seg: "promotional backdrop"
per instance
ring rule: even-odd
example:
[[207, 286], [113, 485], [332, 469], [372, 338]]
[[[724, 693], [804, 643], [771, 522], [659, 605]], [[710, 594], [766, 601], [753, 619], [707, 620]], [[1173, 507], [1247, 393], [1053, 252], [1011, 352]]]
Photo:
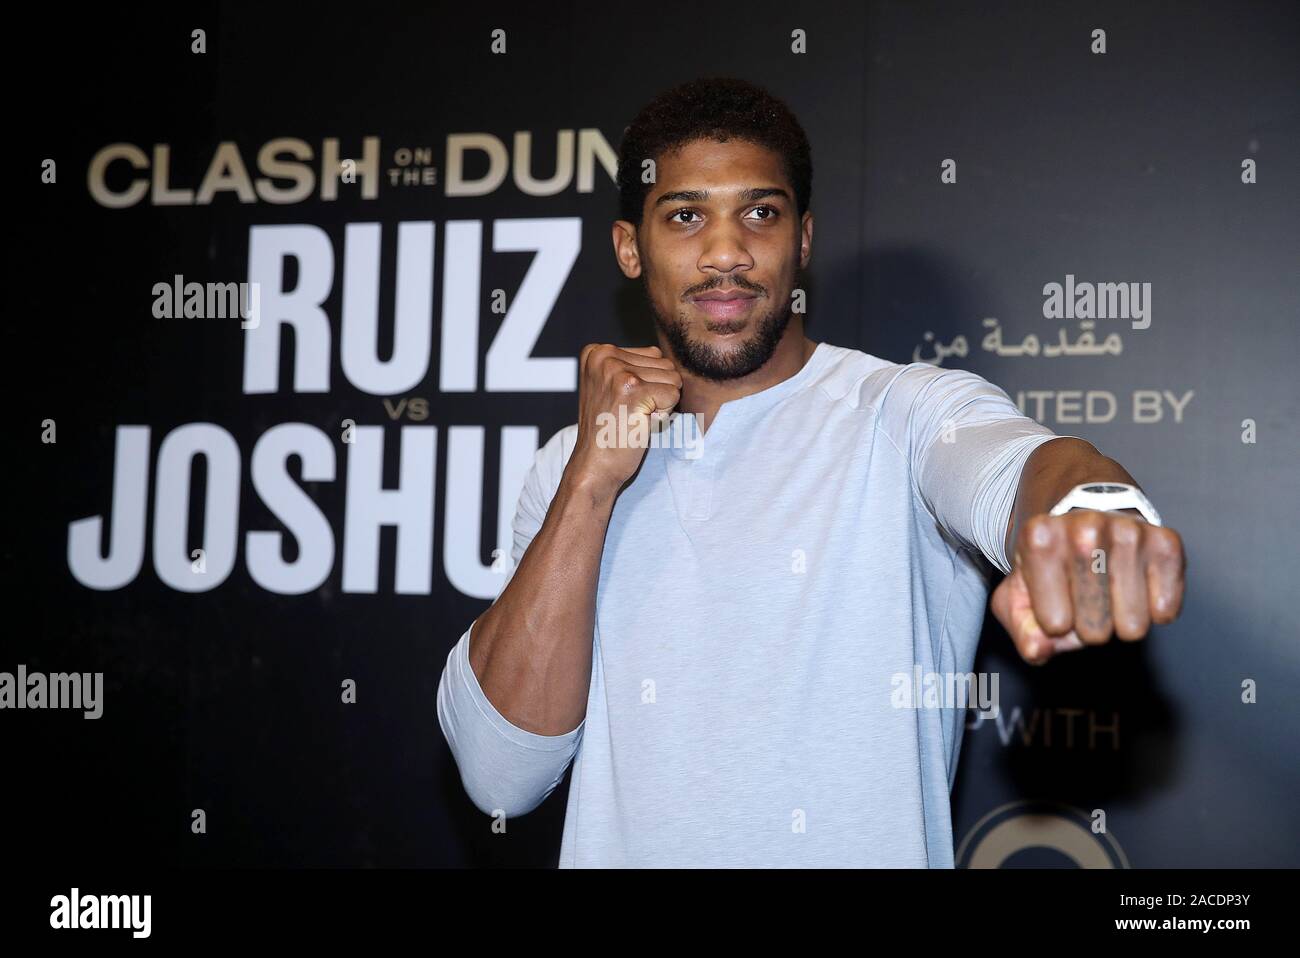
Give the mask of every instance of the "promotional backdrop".
[[611, 252], [616, 148], [625, 125], [655, 92], [698, 75], [737, 75], [788, 101], [813, 143], [815, 251], [806, 281], [808, 336], [888, 358], [975, 370], [1053, 430], [1086, 438], [1128, 467], [1187, 545], [1188, 589], [1182, 619], [1138, 644], [1115, 643], [1029, 668], [990, 618], [975, 669], [1001, 674], [1001, 716], [968, 721], [952, 804], [959, 866], [1294, 866], [1300, 862], [1296, 467], [1300, 33], [1291, 3], [920, 4], [754, 5], [723, 14], [688, 5], [371, 5], [332, 13], [216, 5], [70, 21], [39, 14], [20, 40], [46, 64], [42, 83], [20, 92], [18, 312], [10, 326], [17, 420], [6, 578], [18, 623], [5, 640], [0, 671], [103, 673], [102, 714], [30, 709], [0, 715], [12, 770], [5, 791], [22, 844], [78, 862], [275, 866], [551, 865], [557, 860], [567, 784], [500, 836], [466, 798], [437, 722], [434, 695], [448, 650], [501, 588], [516, 497], [537, 446], [576, 418], [577, 356], [587, 342], [650, 345], [654, 331], [639, 287], [620, 275]]

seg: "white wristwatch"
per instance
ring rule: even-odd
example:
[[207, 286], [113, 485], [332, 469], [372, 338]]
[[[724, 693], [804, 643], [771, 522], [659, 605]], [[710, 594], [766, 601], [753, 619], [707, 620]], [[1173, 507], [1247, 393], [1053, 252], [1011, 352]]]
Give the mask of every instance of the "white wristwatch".
[[1069, 492], [1049, 511], [1052, 516], [1062, 515], [1075, 508], [1109, 511], [1135, 508], [1148, 523], [1158, 526], [1162, 524], [1156, 508], [1140, 489], [1130, 484], [1113, 482], [1079, 484]]

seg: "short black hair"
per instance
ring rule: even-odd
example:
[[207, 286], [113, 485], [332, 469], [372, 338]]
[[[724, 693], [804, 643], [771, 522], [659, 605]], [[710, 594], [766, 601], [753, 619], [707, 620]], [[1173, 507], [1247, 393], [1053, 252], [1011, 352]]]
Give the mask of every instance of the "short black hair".
[[639, 112], [625, 131], [619, 150], [617, 182], [619, 187], [621, 218], [640, 227], [646, 195], [651, 184], [642, 181], [642, 163], [647, 159], [657, 160], [664, 154], [695, 140], [710, 139], [725, 142], [733, 138], [749, 141], [780, 154], [793, 189], [799, 217], [809, 208], [812, 180], [811, 152], [806, 134], [791, 110], [779, 99], [758, 86], [738, 78], [708, 77], [690, 81], [659, 94]]

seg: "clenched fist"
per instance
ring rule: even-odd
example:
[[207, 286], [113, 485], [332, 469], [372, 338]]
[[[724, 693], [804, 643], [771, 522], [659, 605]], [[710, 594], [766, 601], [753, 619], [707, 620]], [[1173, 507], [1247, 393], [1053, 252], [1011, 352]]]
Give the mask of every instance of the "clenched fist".
[[1182, 604], [1186, 563], [1181, 537], [1172, 529], [1148, 524], [1126, 513], [1077, 510], [1059, 516], [1037, 515], [1026, 520], [1015, 541], [1012, 572], [995, 588], [990, 608], [1012, 638], [1021, 656], [1032, 664], [1042, 664], [1057, 653], [1105, 643], [1114, 635], [1127, 642], [1145, 637], [1152, 623], [1165, 624], [1177, 618]]
[[[616, 490], [637, 471], [645, 455], [651, 432], [658, 429], [680, 400], [682, 378], [672, 360], [664, 357], [658, 346], [622, 348], [608, 344], [589, 344], [583, 348], [580, 357], [578, 438], [570, 465], [581, 476]], [[627, 425], [625, 429], [606, 427], [611, 423]], [[618, 441], [609, 442], [610, 435], [619, 437]]]

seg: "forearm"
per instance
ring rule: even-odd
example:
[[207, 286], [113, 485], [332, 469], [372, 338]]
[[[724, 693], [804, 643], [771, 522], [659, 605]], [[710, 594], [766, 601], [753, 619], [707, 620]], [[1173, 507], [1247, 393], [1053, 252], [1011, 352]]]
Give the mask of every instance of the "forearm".
[[1014, 547], [1020, 527], [1029, 517], [1047, 512], [1076, 485], [1088, 482], [1120, 482], [1138, 485], [1119, 462], [1102, 455], [1091, 443], [1072, 437], [1063, 437], [1043, 443], [1029, 457], [1021, 474], [1015, 503], [1008, 524], [1005, 543], [1008, 560], [1014, 564]]
[[584, 718], [589, 690], [596, 592], [604, 540], [617, 491], [567, 469], [545, 518], [505, 590], [471, 628], [469, 662], [486, 696], [502, 715], [519, 728], [542, 735], [561, 735], [575, 728]]

